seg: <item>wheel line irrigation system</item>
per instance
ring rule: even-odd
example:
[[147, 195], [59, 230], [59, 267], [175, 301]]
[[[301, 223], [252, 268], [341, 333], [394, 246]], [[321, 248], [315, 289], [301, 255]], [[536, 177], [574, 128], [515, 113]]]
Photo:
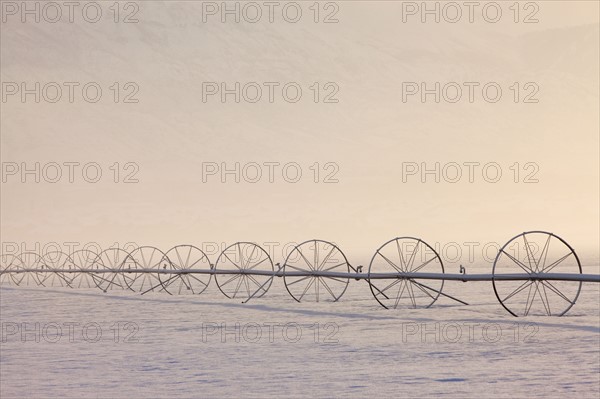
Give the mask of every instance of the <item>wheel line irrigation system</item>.
[[422, 239], [411, 237], [397, 237], [383, 244], [374, 254], [365, 273], [362, 266], [352, 267], [342, 251], [332, 242], [314, 239], [300, 243], [292, 249], [283, 264], [273, 262], [268, 253], [260, 246], [250, 242], [237, 242], [224, 249], [213, 264], [202, 250], [192, 245], [177, 245], [165, 253], [156, 247], [142, 246], [129, 252], [118, 248], [110, 248], [97, 253], [87, 250], [81, 250], [68, 254], [58, 251], [46, 253], [42, 256], [33, 252], [1, 255], [0, 285], [35, 285], [47, 287], [98, 288], [105, 292], [117, 289], [145, 293], [152, 292], [165, 292], [172, 295], [199, 295], [208, 287], [213, 276], [220, 291], [228, 298], [241, 300], [245, 303], [266, 294], [275, 277], [283, 278], [288, 293], [296, 301], [337, 301], [343, 296], [351, 279], [366, 281], [375, 300], [383, 307], [389, 309], [431, 307], [440, 296], [468, 305], [465, 301], [443, 293], [444, 281], [459, 281], [466, 282], [491, 281], [496, 299], [513, 316], [526, 316], [536, 314], [559, 316], [566, 314], [576, 302], [584, 282], [600, 283], [600, 275], [583, 273], [580, 261], [574, 249], [559, 236], [545, 231], [528, 231], [515, 236], [499, 249], [490, 274], [445, 274], [443, 263], [438, 253]]

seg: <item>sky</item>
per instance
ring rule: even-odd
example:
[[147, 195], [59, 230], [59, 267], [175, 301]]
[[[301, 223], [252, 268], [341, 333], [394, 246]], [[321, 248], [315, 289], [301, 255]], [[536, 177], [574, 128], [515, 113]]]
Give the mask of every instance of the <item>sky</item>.
[[[458, 21], [447, 2], [439, 2], [439, 22], [430, 14], [422, 22], [421, 2], [310, 2], [280, 2], [272, 12], [259, 2], [260, 17], [244, 3], [237, 3], [240, 22], [222, 10], [220, 2], [153, 2], [102, 3], [97, 23], [95, 8], [76, 7], [70, 22], [66, 7], [55, 23], [56, 10], [40, 8], [40, 22], [20, 10], [20, 3], [3, 2], [0, 35], [2, 193], [0, 230], [3, 250], [38, 248], [55, 242], [63, 249], [88, 243], [154, 245], [165, 250], [176, 244], [189, 243], [204, 248], [245, 240], [275, 247], [275, 261], [283, 261], [288, 245], [316, 237], [337, 243], [353, 263], [367, 262], [378, 246], [396, 236], [417, 236], [443, 249], [462, 251], [460, 262], [488, 265], [495, 246], [526, 230], [549, 230], [566, 239], [588, 263], [598, 264], [599, 220], [599, 4], [591, 1], [546, 1], [519, 3], [518, 16], [512, 2], [498, 2], [501, 15], [487, 2], [487, 13], [475, 8], [472, 23], [464, 6]], [[477, 248], [475, 258], [465, 256], [471, 246]]]

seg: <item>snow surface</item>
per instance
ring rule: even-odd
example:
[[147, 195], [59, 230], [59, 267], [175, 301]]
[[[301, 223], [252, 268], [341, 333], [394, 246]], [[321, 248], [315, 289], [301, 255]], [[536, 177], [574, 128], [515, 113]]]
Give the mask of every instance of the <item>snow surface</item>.
[[[244, 24], [202, 23], [201, 3], [193, 1], [140, 1], [140, 24], [115, 24], [108, 18], [97, 24], [61, 23], [26, 24], [14, 19], [0, 25], [1, 81], [28, 82], [134, 82], [140, 85], [139, 104], [114, 103], [107, 95], [101, 103], [22, 103], [19, 99], [2, 104], [0, 152], [3, 162], [99, 162], [105, 169], [115, 162], [136, 162], [140, 167], [140, 184], [114, 184], [109, 177], [92, 186], [80, 179], [72, 184], [23, 184], [17, 175], [1, 188], [2, 243], [80, 243], [148, 243], [165, 249], [182, 242], [232, 243], [243, 239], [263, 243], [277, 241], [278, 249], [301, 238], [322, 237], [336, 241], [353, 262], [366, 264], [377, 246], [393, 236], [412, 235], [439, 243], [499, 243], [524, 230], [542, 228], [564, 236], [588, 265], [598, 265], [598, 80], [598, 2], [543, 2], [540, 24], [512, 24], [509, 13], [502, 24], [400, 24], [401, 2], [340, 1], [340, 24], [313, 24], [309, 18], [298, 24]], [[266, 296], [246, 304], [224, 298], [214, 283], [199, 297], [26, 287], [0, 287], [0, 397], [321, 397], [325, 396], [600, 397], [600, 285], [585, 284], [577, 303], [565, 317], [513, 318], [497, 303], [490, 283], [447, 282], [443, 291], [472, 303], [466, 307], [443, 297], [430, 309], [386, 311], [375, 302], [366, 283], [353, 281], [339, 303], [295, 303], [277, 278]], [[401, 102], [402, 82], [473, 81], [502, 83], [536, 81], [542, 89], [539, 104], [489, 103], [427, 104]], [[202, 162], [299, 162], [304, 166], [331, 161], [340, 165], [340, 184], [288, 183], [243, 184], [201, 183]], [[202, 82], [227, 82], [338, 82], [340, 104], [314, 104], [309, 95], [300, 103], [202, 103]], [[509, 176], [499, 183], [422, 184], [418, 179], [400, 185], [402, 162], [500, 162], [505, 169], [515, 162], [540, 164], [540, 184], [514, 184]], [[303, 334], [297, 343], [278, 326], [271, 343], [266, 322], [299, 327]], [[137, 326], [136, 342], [124, 342], [127, 331], [121, 330], [116, 343], [112, 326], [119, 322]], [[236, 323], [246, 327], [245, 341], [212, 329], [222, 323], [233, 333]], [[103, 333], [99, 342], [90, 342], [94, 329], [82, 330], [97, 323]], [[259, 342], [250, 342], [256, 323], [263, 327]], [[67, 323], [77, 323], [71, 343]], [[62, 335], [53, 335], [54, 322], [63, 327]], [[11, 333], [18, 327], [34, 331], [28, 334]], [[452, 342], [457, 324], [462, 336]]]
[[[490, 283], [446, 282], [444, 291], [472, 304], [465, 307], [443, 297], [430, 309], [389, 311], [381, 308], [371, 296], [366, 282], [351, 281], [348, 290], [339, 302], [297, 303], [288, 296], [281, 279], [276, 279], [267, 295], [246, 304], [224, 298], [213, 282], [200, 297], [170, 296], [159, 293], [144, 295], [114, 291], [105, 294], [96, 290], [84, 290], [26, 287], [4, 287], [0, 288], [3, 341], [1, 345], [0, 375], [1, 397], [206, 397], [393, 396], [407, 397], [444, 395], [454, 397], [598, 397], [600, 390], [600, 349], [599, 284], [585, 284], [577, 303], [566, 316], [513, 318], [497, 303]], [[123, 323], [115, 343], [115, 322], [130, 322], [139, 328], [129, 343]], [[16, 323], [28, 323], [29, 335], [9, 334]], [[90, 327], [83, 337], [83, 325], [96, 322], [103, 336], [94, 343], [95, 329]], [[63, 326], [62, 335], [57, 335], [50, 322]], [[76, 323], [71, 338], [65, 323]], [[228, 334], [214, 328], [224, 322]], [[272, 340], [266, 323], [274, 323]], [[240, 323], [238, 343], [235, 336], [236, 323]], [[261, 326], [262, 335], [256, 339], [257, 324]], [[303, 333], [296, 342], [298, 328]], [[422, 331], [434, 331], [422, 337]], [[287, 323], [287, 336], [282, 334]], [[320, 335], [315, 337], [316, 324]]]

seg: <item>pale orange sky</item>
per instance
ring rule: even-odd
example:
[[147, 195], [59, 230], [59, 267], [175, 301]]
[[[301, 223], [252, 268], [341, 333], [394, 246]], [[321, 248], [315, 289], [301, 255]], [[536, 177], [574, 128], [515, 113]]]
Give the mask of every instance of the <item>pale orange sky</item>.
[[[105, 174], [100, 182], [92, 185], [79, 178], [73, 183], [22, 183], [12, 175], [1, 188], [2, 242], [100, 242], [107, 245], [131, 241], [167, 248], [177, 243], [230, 242], [241, 240], [285, 243], [319, 237], [337, 242], [350, 258], [362, 262], [382, 243], [397, 235], [413, 235], [432, 242], [504, 242], [523, 230], [546, 229], [562, 236], [586, 257], [597, 260], [599, 236], [599, 3], [555, 1], [539, 3], [539, 24], [515, 24], [508, 13], [501, 23], [422, 24], [416, 20], [401, 24], [401, 4], [390, 2], [339, 2], [338, 24], [314, 24], [309, 15], [299, 23], [203, 23], [200, 4], [195, 2], [141, 3], [137, 24], [96, 23], [22, 23], [10, 19], [1, 25], [1, 82], [98, 82], [104, 89], [103, 100], [93, 105], [84, 101], [49, 103], [20, 102], [12, 97], [2, 104], [2, 162], [32, 163], [97, 162]], [[304, 89], [302, 101], [292, 104], [284, 101], [249, 103], [202, 102], [202, 82], [296, 82]], [[502, 101], [491, 104], [480, 99], [452, 104], [402, 100], [402, 82], [496, 82], [504, 89]], [[222, 183], [216, 178], [202, 183], [202, 163], [298, 162], [304, 174], [300, 182], [292, 185], [279, 177], [275, 183]], [[422, 182], [416, 177], [402, 182], [402, 163], [495, 162], [502, 167], [503, 179], [491, 184], [479, 176], [474, 183]], [[115, 82], [133, 82], [139, 87], [138, 104], [113, 103], [109, 86]], [[133, 162], [139, 165], [138, 184], [112, 183], [111, 164]], [[539, 88], [537, 104], [513, 103], [509, 86], [534, 82]], [[310, 165], [336, 163], [338, 184], [313, 183]], [[338, 103], [313, 103], [312, 83], [336, 83]], [[511, 164], [536, 163], [538, 183], [522, 183], [526, 171], [521, 168], [520, 183], [513, 183]]]

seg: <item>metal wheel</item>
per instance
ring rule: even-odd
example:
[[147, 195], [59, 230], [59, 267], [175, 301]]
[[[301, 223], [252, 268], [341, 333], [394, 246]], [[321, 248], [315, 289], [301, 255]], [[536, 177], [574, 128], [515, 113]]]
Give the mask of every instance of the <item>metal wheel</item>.
[[[500, 249], [494, 262], [492, 279], [494, 291], [498, 300], [507, 311], [514, 316], [543, 315], [563, 316], [575, 303], [581, 290], [582, 282], [578, 281], [551, 281], [543, 279], [543, 275], [549, 273], [563, 273], [582, 274], [582, 269], [579, 259], [573, 248], [561, 238], [551, 233], [543, 231], [530, 231], [517, 235]], [[528, 280], [509, 281], [497, 279], [503, 274], [536, 274], [539, 278]]]
[[129, 288], [125, 281], [125, 275], [122, 270], [129, 255], [127, 251], [117, 248], [110, 248], [103, 251], [97, 256], [92, 265], [92, 268], [96, 270], [108, 271], [110, 272], [96, 273], [92, 273], [92, 278], [97, 287], [104, 292], [114, 289], [127, 289]]
[[151, 270], [169, 269], [172, 267], [169, 259], [160, 249], [149, 246], [142, 246], [129, 253], [125, 261], [124, 268], [127, 272], [123, 275], [125, 283], [130, 290], [143, 293], [150, 292], [159, 292], [165, 290], [159, 277], [159, 273], [152, 273]]
[[[286, 259], [283, 269], [285, 286], [290, 295], [298, 302], [305, 300], [318, 302], [322, 299], [333, 301], [339, 300], [346, 290], [349, 282], [349, 278], [342, 276], [329, 277], [315, 276], [313, 272], [329, 272], [350, 273], [350, 266], [343, 252], [333, 243], [326, 241], [313, 239], [302, 243], [293, 248]], [[305, 276], [294, 276], [289, 273], [303, 272]]]
[[232, 274], [215, 274], [215, 280], [220, 291], [228, 298], [239, 298], [247, 300], [253, 295], [257, 298], [263, 296], [268, 290], [272, 282], [272, 276], [268, 275], [253, 275], [248, 273], [259, 271], [270, 273], [274, 272], [273, 263], [268, 253], [262, 248], [254, 243], [246, 242], [238, 242], [226, 248], [219, 256], [215, 264], [215, 271], [228, 271]]
[[[165, 274], [159, 274], [159, 279], [165, 291], [170, 294], [200, 294], [208, 287], [211, 278], [211, 274], [175, 274], [171, 275]], [[208, 257], [201, 249], [191, 245], [178, 245], [167, 251], [166, 255], [170, 261], [169, 268], [176, 270], [189, 269], [198, 269], [211, 270], [212, 266]]]
[[91, 274], [87, 270], [93, 269], [94, 262], [98, 255], [92, 251], [83, 249], [73, 252], [68, 258], [64, 265], [64, 269], [72, 269], [77, 271], [72, 273], [71, 274], [71, 287], [76, 288], [92, 288], [97, 286]]
[[70, 273], [58, 272], [56, 270], [64, 269], [65, 264], [68, 262], [69, 256], [61, 251], [53, 251], [45, 253], [42, 259], [44, 264], [50, 271], [45, 275], [43, 280], [40, 280], [41, 285], [48, 287], [71, 287], [71, 283], [73, 277]]
[[368, 280], [372, 294], [379, 303], [385, 308], [416, 308], [420, 307], [427, 308], [433, 305], [440, 295], [443, 288], [444, 280], [425, 280], [399, 277], [392, 280], [388, 279], [377, 279], [371, 274], [384, 273], [444, 273], [443, 263], [438, 253], [428, 244], [420, 239], [411, 237], [398, 237], [383, 244], [374, 254], [369, 265]]

